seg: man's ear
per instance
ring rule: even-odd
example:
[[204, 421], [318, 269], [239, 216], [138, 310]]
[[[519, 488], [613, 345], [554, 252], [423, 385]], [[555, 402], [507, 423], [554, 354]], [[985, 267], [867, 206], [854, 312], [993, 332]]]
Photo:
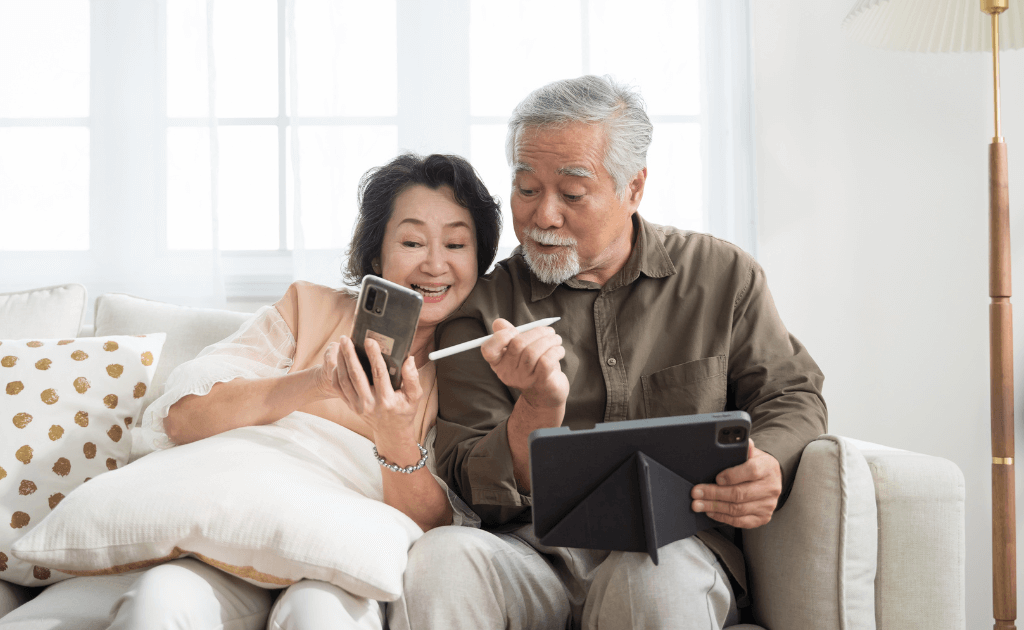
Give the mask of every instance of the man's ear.
[[647, 169], [646, 167], [637, 173], [633, 180], [629, 184], [629, 192], [628, 199], [634, 210], [634, 212], [642, 199], [645, 186], [647, 174]]

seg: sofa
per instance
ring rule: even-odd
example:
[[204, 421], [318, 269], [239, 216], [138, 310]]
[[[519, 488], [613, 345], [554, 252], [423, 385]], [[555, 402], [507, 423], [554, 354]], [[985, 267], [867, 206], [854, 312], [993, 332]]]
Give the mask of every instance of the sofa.
[[[777, 630], [855, 630], [964, 629], [966, 624], [964, 476], [949, 460], [833, 435], [823, 435], [805, 448], [791, 493], [768, 525], [742, 533], [755, 623], [733, 628]], [[167, 337], [154, 378], [143, 402], [147, 406], [160, 392], [160, 386], [175, 366], [195, 356], [202, 348], [231, 334], [249, 317], [246, 313], [180, 306], [122, 294], [105, 293], [96, 299], [93, 325], [81, 326], [87, 302], [85, 287], [73, 284], [0, 295], [0, 339], [55, 338], [166, 333]], [[32, 597], [36, 590], [0, 581], [0, 618]], [[131, 428], [132, 448], [128, 465], [151, 452], [145, 428]]]

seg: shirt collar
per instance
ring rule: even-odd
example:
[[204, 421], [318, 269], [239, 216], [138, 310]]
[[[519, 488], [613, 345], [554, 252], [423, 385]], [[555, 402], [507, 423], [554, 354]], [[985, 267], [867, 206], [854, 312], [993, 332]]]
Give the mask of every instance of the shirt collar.
[[[602, 288], [592, 282], [580, 281], [573, 278], [563, 283], [572, 288], [587, 289], [599, 288], [609, 292], [635, 282], [641, 273], [652, 278], [666, 277], [675, 273], [676, 269], [663, 243], [657, 228], [642, 218], [637, 212], [632, 218], [637, 234], [632, 251], [625, 265]], [[531, 272], [531, 301], [535, 302], [551, 295], [558, 285], [544, 283]]]

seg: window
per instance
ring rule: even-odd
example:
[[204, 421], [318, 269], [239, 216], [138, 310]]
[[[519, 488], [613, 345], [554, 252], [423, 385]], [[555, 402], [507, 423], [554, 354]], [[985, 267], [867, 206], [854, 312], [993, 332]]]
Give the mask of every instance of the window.
[[[553, 80], [588, 73], [607, 74], [640, 87], [655, 127], [642, 214], [654, 222], [713, 232], [753, 250], [753, 181], [749, 113], [747, 4], [688, 0], [433, 0], [108, 0], [9, 0], [0, 6], [0, 214], [0, 264], [18, 271], [0, 278], [0, 291], [78, 280], [94, 295], [113, 290], [186, 303], [222, 306], [224, 298], [256, 302], [276, 299], [294, 277], [338, 285], [342, 258], [355, 217], [357, 184], [362, 173], [403, 151], [456, 153], [468, 157], [504, 206], [507, 222], [499, 256], [516, 246], [507, 204], [511, 179], [504, 158], [505, 123], [513, 106], [531, 90]], [[636, 28], [623, 28], [626, 10]]]

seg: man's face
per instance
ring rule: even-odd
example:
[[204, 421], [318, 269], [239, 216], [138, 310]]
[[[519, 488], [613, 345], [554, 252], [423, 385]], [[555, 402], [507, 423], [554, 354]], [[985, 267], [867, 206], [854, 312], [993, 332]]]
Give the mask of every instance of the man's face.
[[633, 236], [632, 216], [639, 204], [646, 175], [646, 169], [636, 176], [622, 200], [616, 195], [614, 181], [603, 165], [605, 149], [605, 132], [600, 126], [579, 123], [560, 128], [526, 128], [520, 141], [510, 202], [514, 227], [530, 267], [542, 281], [557, 284], [573, 277], [603, 284], [624, 265], [631, 251]]

